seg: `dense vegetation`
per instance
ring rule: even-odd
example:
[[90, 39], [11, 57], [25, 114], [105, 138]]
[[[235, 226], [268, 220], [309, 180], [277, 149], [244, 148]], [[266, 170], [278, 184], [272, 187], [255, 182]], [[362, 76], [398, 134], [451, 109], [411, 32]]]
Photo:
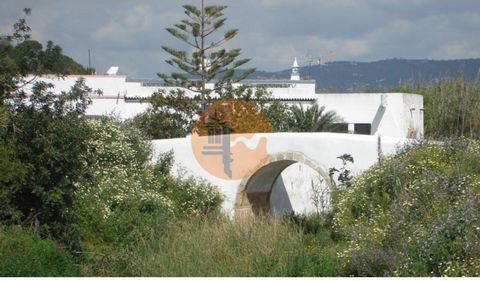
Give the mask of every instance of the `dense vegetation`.
[[[174, 276], [343, 276], [348, 275], [371, 276], [420, 276], [459, 275], [476, 276], [480, 274], [478, 260], [480, 225], [479, 201], [480, 197], [480, 145], [477, 141], [457, 140], [445, 145], [423, 143], [406, 147], [395, 156], [385, 159], [353, 181], [351, 187], [335, 192], [332, 213], [305, 217], [294, 215], [281, 220], [270, 218], [255, 218], [232, 221], [218, 212], [221, 199], [214, 190], [194, 179], [177, 179], [168, 173], [169, 155], [163, 155], [157, 165], [147, 164], [148, 150], [136, 131], [109, 120], [89, 121], [93, 133], [87, 143], [92, 175], [79, 181], [74, 207], [81, 250], [63, 250], [58, 238], [38, 239], [33, 232], [5, 225], [3, 232], [5, 243], [36, 243], [26, 251], [21, 251], [0, 262], [0, 269], [16, 263], [19, 271], [3, 271], [1, 275], [13, 275]], [[25, 259], [33, 259], [46, 264], [26, 269], [19, 265]], [[65, 262], [54, 266], [49, 263], [49, 254], [61, 256]]]
[[[145, 112], [138, 115], [127, 122], [132, 126], [136, 128], [148, 139], [182, 138], [192, 133], [196, 121], [195, 116], [202, 113], [197, 101], [187, 98], [184, 93], [178, 93], [174, 96], [155, 93], [152, 99], [152, 107]], [[268, 94], [262, 89], [256, 89], [257, 99], [251, 100], [245, 96], [238, 95], [234, 100], [242, 100], [253, 104], [256, 108], [261, 109], [261, 113], [271, 126], [272, 132], [345, 132], [346, 130], [342, 124], [342, 118], [337, 115], [335, 111], [327, 111], [324, 106], [319, 107], [315, 104], [306, 106], [302, 105], [285, 105], [278, 101], [268, 102]], [[255, 131], [256, 134], [264, 131]]]
[[440, 138], [459, 137], [463, 136], [471, 138], [480, 138], [480, 82], [467, 82], [461, 77], [451, 80], [445, 79], [433, 84], [422, 85], [412, 88], [399, 88], [398, 90], [419, 94], [424, 97], [424, 109], [425, 135], [429, 138], [438, 139]]
[[345, 250], [339, 253], [346, 274], [365, 276], [480, 276], [480, 169], [480, 142], [466, 139], [457, 139], [441, 144], [422, 143], [405, 148], [396, 155], [383, 161], [356, 179], [351, 187], [338, 195], [338, 200], [334, 206], [334, 229], [340, 233], [347, 244]]

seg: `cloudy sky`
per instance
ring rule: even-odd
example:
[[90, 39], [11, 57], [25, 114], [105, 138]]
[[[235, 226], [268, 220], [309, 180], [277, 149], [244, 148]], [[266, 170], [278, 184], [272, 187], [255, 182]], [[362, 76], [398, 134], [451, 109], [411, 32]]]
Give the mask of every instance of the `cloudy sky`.
[[[227, 5], [226, 15], [228, 19], [226, 28], [239, 28], [239, 34], [227, 47], [241, 47], [244, 57], [252, 59], [250, 66], [269, 71], [285, 69], [291, 65], [294, 56], [298, 57], [300, 64], [306, 65], [309, 56], [315, 61], [321, 59], [368, 61], [390, 58], [426, 58], [439, 59], [480, 58], [480, 0], [206, 0], [207, 4]], [[63, 47], [65, 53], [84, 65], [88, 65], [88, 49], [92, 50], [94, 66], [103, 73], [110, 65], [119, 65], [122, 73], [136, 77], [155, 77], [156, 73], [171, 71], [164, 62], [167, 56], [160, 46], [184, 47], [164, 30], [184, 18], [182, 5], [187, 3], [198, 4], [198, 0], [0, 0], [0, 33], [10, 32], [12, 24], [22, 15], [22, 8], [32, 8], [32, 14], [28, 19], [34, 38], [42, 42], [51, 40]]]

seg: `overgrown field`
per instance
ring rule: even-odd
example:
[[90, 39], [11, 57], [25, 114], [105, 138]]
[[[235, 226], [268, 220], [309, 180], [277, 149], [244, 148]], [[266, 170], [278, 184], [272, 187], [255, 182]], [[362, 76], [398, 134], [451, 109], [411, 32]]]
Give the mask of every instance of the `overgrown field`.
[[218, 211], [223, 198], [212, 187], [193, 178], [177, 178], [170, 175], [171, 156], [167, 154], [162, 156], [156, 165], [150, 164], [150, 150], [136, 130], [108, 120], [87, 122], [89, 136], [86, 140], [86, 155], [83, 159], [84, 174], [76, 179], [73, 205], [63, 211], [76, 215], [70, 222], [68, 235], [57, 235], [48, 228], [57, 221], [41, 221], [37, 218], [21, 224], [5, 219], [15, 206], [11, 203], [15, 197], [7, 191], [2, 191], [1, 199], [10, 203], [10, 207], [3, 206], [3, 225], [0, 229], [0, 275], [5, 276], [351, 276], [480, 276], [480, 142], [459, 138], [443, 145], [421, 143], [405, 147], [395, 156], [385, 159], [350, 183], [350, 187], [334, 191], [332, 210], [328, 213], [311, 215], [307, 217], [293, 214], [284, 218], [259, 217], [230, 220]]

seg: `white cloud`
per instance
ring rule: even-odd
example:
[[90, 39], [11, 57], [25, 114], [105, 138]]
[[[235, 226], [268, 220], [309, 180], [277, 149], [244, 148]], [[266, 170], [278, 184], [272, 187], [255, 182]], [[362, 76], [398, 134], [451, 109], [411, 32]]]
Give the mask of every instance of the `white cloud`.
[[149, 27], [152, 22], [151, 20], [156, 16], [151, 11], [150, 7], [146, 5], [136, 5], [131, 10], [126, 13], [123, 11], [117, 11], [116, 15], [109, 19], [106, 24], [102, 26], [93, 32], [92, 38], [98, 41], [108, 41], [116, 43], [126, 43], [132, 41], [132, 35], [145, 31]]

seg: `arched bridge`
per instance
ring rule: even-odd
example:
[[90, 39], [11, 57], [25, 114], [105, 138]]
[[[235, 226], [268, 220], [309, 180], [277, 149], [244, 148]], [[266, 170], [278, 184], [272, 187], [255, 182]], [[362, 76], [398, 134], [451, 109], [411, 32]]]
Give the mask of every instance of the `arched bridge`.
[[[218, 144], [223, 139], [226, 143], [231, 142], [227, 152], [212, 151], [221, 147], [208, 145], [212, 139], [190, 137], [179, 139], [153, 140], [152, 144], [155, 158], [162, 152], [174, 151], [174, 173], [202, 178], [218, 188], [225, 197], [223, 208], [228, 215], [266, 212], [281, 214], [293, 211], [299, 213], [318, 211], [328, 207], [329, 202], [328, 191], [332, 184], [328, 174], [330, 168], [341, 168], [342, 162], [337, 158], [346, 153], [353, 157], [355, 163], [349, 163], [347, 168], [356, 174], [368, 168], [377, 162], [379, 155], [393, 154], [399, 146], [407, 142], [408, 139], [360, 135], [329, 133], [274, 133], [270, 134], [256, 134], [248, 136], [231, 135], [228, 142], [222, 135], [216, 139]], [[225, 163], [232, 166], [227, 167]]]

